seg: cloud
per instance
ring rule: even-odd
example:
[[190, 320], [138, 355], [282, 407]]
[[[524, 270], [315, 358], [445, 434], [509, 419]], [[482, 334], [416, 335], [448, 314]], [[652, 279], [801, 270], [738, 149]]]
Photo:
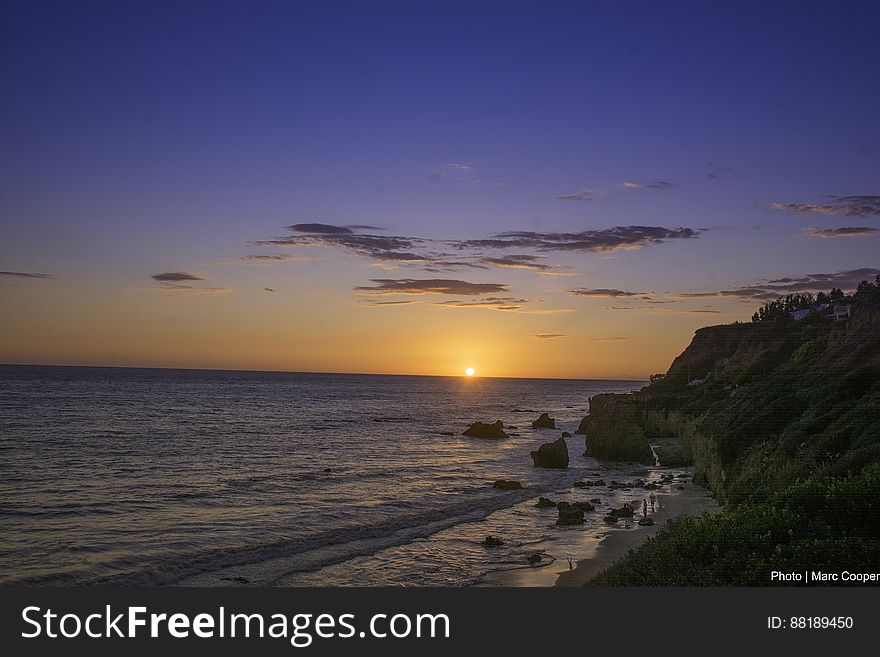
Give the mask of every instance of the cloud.
[[164, 273], [156, 274], [150, 276], [155, 280], [161, 282], [201, 281], [207, 280], [203, 277], [189, 272], [166, 272]]
[[470, 184], [477, 184], [481, 182], [480, 178], [476, 174], [475, 164], [463, 162], [451, 162], [439, 167], [434, 167], [430, 169], [430, 180], [433, 182], [440, 182], [447, 181]]
[[480, 259], [480, 262], [500, 267], [530, 269], [532, 270], [545, 271], [552, 268], [548, 265], [537, 262], [540, 258], [538, 255], [512, 255], [501, 257], [485, 257]]
[[450, 300], [448, 301], [437, 302], [431, 305], [440, 307], [451, 308], [473, 308], [494, 310], [501, 311], [520, 311], [525, 303], [529, 303], [527, 299], [521, 299], [505, 297], [487, 297], [479, 300], [469, 301]]
[[356, 290], [376, 294], [438, 294], [471, 296], [499, 292], [506, 292], [508, 288], [506, 284], [488, 283], [473, 283], [461, 280], [451, 279], [371, 279], [375, 286], [360, 286], [355, 288]]
[[428, 266], [421, 267], [421, 271], [432, 272], [455, 271], [462, 268], [479, 269], [488, 269], [488, 267], [478, 263], [462, 260], [447, 259], [441, 256], [434, 256], [434, 259], [427, 259]]
[[574, 201], [590, 201], [603, 198], [610, 194], [616, 193], [621, 190], [630, 190], [647, 189], [662, 190], [671, 189], [677, 187], [677, 183], [659, 180], [644, 182], [625, 181], [600, 190], [584, 190], [556, 197], [561, 200]]
[[820, 238], [824, 239], [846, 237], [860, 237], [871, 236], [880, 233], [880, 229], [869, 227], [840, 227], [842, 228], [825, 229], [809, 228], [805, 231], [808, 236]]
[[707, 177], [711, 179], [719, 179], [733, 172], [733, 168], [728, 165], [719, 164], [711, 162], [707, 162], [706, 164], [708, 168]]
[[149, 289], [169, 293], [194, 293], [211, 296], [221, 296], [233, 291], [231, 288], [219, 287], [207, 287], [192, 285], [191, 282], [199, 282], [207, 280], [199, 275], [187, 272], [166, 272], [158, 274], [151, 275], [151, 278], [159, 282], [159, 285], [148, 288]]
[[818, 213], [828, 215], [857, 216], [880, 216], [880, 195], [865, 195], [843, 196], [830, 195], [828, 203], [772, 203], [770, 207], [775, 210], [779, 210], [801, 215], [811, 213]]
[[[574, 276], [578, 272], [572, 271], [570, 267], [549, 265], [538, 261], [544, 259], [540, 256], [521, 254], [496, 257], [481, 257], [478, 262], [498, 267], [530, 270], [545, 276]], [[469, 266], [481, 266], [473, 264]]]
[[338, 226], [320, 223], [299, 223], [287, 227], [287, 229], [296, 232], [324, 235], [347, 235], [354, 234], [354, 230], [346, 226]]
[[263, 290], [266, 292], [273, 293], [277, 292], [277, 290], [273, 288], [268, 287], [264, 287]]
[[187, 284], [167, 283], [162, 283], [158, 286], [155, 286], [149, 289], [162, 292], [171, 293], [193, 293], [211, 296], [222, 296], [233, 291], [231, 288], [217, 287], [199, 287]]
[[565, 334], [542, 333], [540, 334], [535, 334], [530, 337], [538, 339], [550, 339], [566, 337]]
[[53, 275], [44, 273], [19, 272], [13, 271], [0, 271], [0, 277], [28, 278], [29, 279], [48, 279], [53, 277]]
[[698, 237], [703, 229], [681, 228], [671, 228], [633, 225], [635, 226], [618, 226], [606, 229], [588, 230], [573, 233], [553, 232], [514, 231], [500, 233], [491, 238], [459, 241], [453, 244], [459, 248], [493, 248], [498, 249], [521, 248], [531, 248], [541, 251], [608, 252], [620, 249], [638, 249], [650, 244], [656, 244], [675, 239], [693, 239]]
[[[475, 251], [517, 249], [541, 251], [608, 252], [620, 249], [638, 249], [649, 244], [656, 244], [675, 239], [689, 239], [698, 237], [703, 229], [644, 226], [619, 226], [607, 229], [589, 230], [574, 233], [517, 231], [498, 233], [486, 239], [444, 240], [359, 232], [372, 227], [366, 226], [340, 226], [318, 223], [288, 225], [291, 234], [285, 237], [249, 242], [248, 246], [265, 247], [316, 247], [338, 248], [386, 265], [418, 265], [425, 271], [437, 273], [464, 269], [484, 269], [488, 266], [528, 269], [543, 275], [573, 275], [569, 267], [560, 267], [540, 262], [541, 257], [531, 254], [519, 254], [503, 256], [481, 253], [474, 259], [468, 256], [457, 258], [438, 249], [441, 244], [459, 250]], [[280, 262], [291, 258], [280, 255], [247, 255], [246, 260], [265, 263]]]
[[631, 292], [614, 289], [599, 288], [597, 289], [577, 289], [569, 290], [569, 293], [575, 296], [601, 298], [622, 298], [643, 297], [648, 293], [640, 292]]
[[645, 183], [639, 183], [630, 181], [626, 181], [621, 184], [626, 189], [651, 189], [664, 190], [678, 187], [678, 184], [674, 182], [664, 181], [653, 181]]
[[871, 280], [880, 273], [880, 269], [870, 268], [860, 268], [832, 273], [825, 273], [811, 274], [800, 277], [775, 279], [769, 281], [766, 288], [788, 292], [826, 290], [832, 287], [839, 287], [843, 289], [855, 289], [859, 282], [863, 280]]
[[840, 288], [846, 291], [855, 289], [862, 280], [872, 281], [876, 275], [880, 274], [880, 269], [870, 268], [859, 268], [839, 272], [810, 274], [799, 277], [788, 277], [769, 280], [763, 283], [757, 283], [751, 286], [716, 291], [689, 293], [678, 293], [677, 296], [684, 299], [716, 297], [734, 297], [749, 300], [757, 300], [761, 301], [772, 300], [790, 293], [827, 291], [833, 288]]
[[361, 305], [372, 307], [386, 307], [402, 305], [410, 305], [420, 303], [418, 300], [390, 300], [380, 301], [371, 299], [369, 300], [362, 300]]
[[426, 241], [418, 238], [357, 232], [361, 230], [380, 230], [367, 226], [338, 226], [316, 223], [295, 224], [286, 228], [295, 234], [282, 238], [249, 242], [248, 246], [267, 247], [314, 247], [319, 246], [344, 249], [359, 255], [380, 261], [393, 262], [431, 262], [434, 258], [429, 254], [415, 253], [413, 249], [424, 245]]
[[232, 265], [239, 266], [243, 264], [253, 266], [268, 266], [285, 263], [313, 261], [320, 260], [315, 256], [308, 256], [289, 253], [261, 253], [259, 254], [249, 254], [231, 259], [218, 261], [210, 264], [225, 266]]
[[272, 263], [285, 262], [300, 260], [297, 256], [290, 254], [248, 254], [243, 259], [247, 261], [270, 264]]
[[588, 201], [595, 200], [598, 196], [597, 192], [587, 190], [584, 190], [573, 193], [561, 195], [557, 197], [559, 200], [576, 201]]
[[[698, 298], [723, 297], [760, 298], [768, 294], [764, 288], [760, 287], [744, 287], [733, 289], [708, 292], [684, 293], [678, 293], [677, 296], [685, 299]], [[774, 298], [779, 295], [773, 295]]]

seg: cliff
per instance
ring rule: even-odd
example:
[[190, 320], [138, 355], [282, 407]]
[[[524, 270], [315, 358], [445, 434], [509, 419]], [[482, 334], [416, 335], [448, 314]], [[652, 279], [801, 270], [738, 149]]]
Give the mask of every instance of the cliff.
[[[719, 515], [676, 518], [646, 542], [592, 580], [591, 585], [628, 586], [770, 586], [770, 571], [797, 572], [809, 568], [837, 574], [844, 568], [854, 572], [876, 573], [880, 567], [880, 372], [880, 286], [874, 286], [854, 302], [852, 318], [839, 322], [817, 315], [798, 321], [791, 319], [705, 328], [697, 331], [691, 344], [673, 363], [664, 378], [637, 393], [597, 397], [581, 426], [586, 435], [587, 452], [599, 458], [641, 457], [647, 445], [663, 442], [667, 450], [657, 449], [661, 463], [671, 455], [684, 454], [695, 464], [695, 479], [708, 484], [725, 504]], [[619, 414], [622, 425], [614, 428], [614, 417]]]
[[693, 462], [697, 478], [710, 486], [723, 500], [733, 502], [760, 499], [798, 480], [815, 475], [839, 476], [880, 460], [880, 295], [873, 295], [854, 304], [852, 318], [838, 323], [820, 313], [802, 320], [785, 320], [706, 327], [696, 332], [690, 345], [673, 362], [664, 379], [633, 394], [595, 396], [577, 433], [585, 434], [586, 454], [604, 460], [624, 460], [653, 463], [649, 444], [655, 444], [661, 463], [676, 465]]

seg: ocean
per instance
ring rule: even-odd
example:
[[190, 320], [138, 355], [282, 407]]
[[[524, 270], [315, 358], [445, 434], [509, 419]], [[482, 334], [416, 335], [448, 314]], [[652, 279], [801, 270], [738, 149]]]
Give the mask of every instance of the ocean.
[[[585, 539], [603, 532], [600, 514], [589, 514], [584, 526], [556, 527], [556, 510], [535, 508], [538, 495], [571, 500], [600, 496], [603, 505], [617, 506], [631, 499], [641, 504], [642, 492], [575, 489], [571, 484], [587, 477], [624, 478], [647, 474], [643, 466], [604, 464], [583, 456], [584, 436], [567, 437], [571, 459], [568, 470], [534, 469], [528, 452], [576, 428], [594, 394], [638, 390], [643, 381], [550, 380], [29, 366], [0, 366], [0, 584], [177, 585], [333, 585], [456, 586], [479, 585], [496, 572], [524, 567], [527, 556], [539, 551], [544, 565], [568, 559]], [[471, 422], [502, 420], [515, 436], [497, 441], [460, 436]], [[533, 430], [530, 423], [543, 411], [556, 418], [558, 429]], [[520, 480], [527, 490], [501, 492], [490, 485], [498, 478]], [[502, 546], [488, 548], [481, 542], [490, 534], [503, 539]]]

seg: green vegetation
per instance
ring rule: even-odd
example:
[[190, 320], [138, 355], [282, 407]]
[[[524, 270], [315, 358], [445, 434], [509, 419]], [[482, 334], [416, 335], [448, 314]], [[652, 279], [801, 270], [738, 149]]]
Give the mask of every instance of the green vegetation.
[[[596, 585], [768, 585], [771, 570], [863, 568], [880, 573], [880, 284], [863, 283], [846, 302], [853, 304], [853, 317], [839, 323], [819, 312], [797, 321], [785, 314], [777, 320], [703, 328], [665, 374], [637, 394], [601, 400], [599, 416], [613, 414], [623, 406], [626, 426], [638, 425], [644, 442], [675, 440], [693, 456], [696, 478], [709, 485], [725, 506], [718, 516], [678, 520], [595, 580]], [[585, 424], [587, 439], [610, 453], [616, 434], [598, 431], [610, 423], [611, 417], [596, 417]]]
[[876, 572], [880, 550], [880, 468], [874, 465], [859, 475], [835, 479], [810, 479], [792, 486], [763, 503], [742, 505], [718, 515], [695, 518], [683, 517], [673, 521], [645, 544], [595, 578], [591, 585], [696, 586], [768, 586], [770, 571], [801, 572], [805, 569], [837, 573], [842, 567], [852, 572]]

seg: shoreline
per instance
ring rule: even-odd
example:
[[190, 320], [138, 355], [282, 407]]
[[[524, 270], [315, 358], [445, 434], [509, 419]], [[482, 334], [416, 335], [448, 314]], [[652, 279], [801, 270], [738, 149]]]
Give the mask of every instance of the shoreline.
[[575, 587], [586, 586], [595, 575], [604, 570], [623, 557], [631, 550], [640, 546], [664, 527], [668, 520], [682, 516], [700, 516], [705, 513], [714, 514], [720, 512], [720, 505], [707, 488], [688, 482], [682, 491], [657, 495], [658, 507], [654, 513], [649, 515], [656, 523], [651, 526], [643, 527], [636, 524], [633, 528], [625, 529], [612, 528], [596, 542], [592, 555], [577, 560], [575, 568], [561, 572], [553, 585], [557, 587]]
[[504, 587], [583, 587], [599, 572], [609, 567], [632, 549], [637, 548], [666, 525], [667, 520], [684, 515], [699, 516], [705, 513], [713, 514], [720, 511], [720, 506], [709, 489], [688, 481], [682, 490], [656, 492], [657, 509], [647, 515], [656, 522], [651, 526], [640, 526], [636, 523], [641, 516], [640, 511], [632, 521], [622, 521], [615, 527], [610, 526], [599, 534], [585, 534], [576, 554], [572, 554], [573, 566], [570, 570], [567, 559], [558, 558], [544, 566], [526, 566], [490, 572], [482, 579], [478, 586]]

